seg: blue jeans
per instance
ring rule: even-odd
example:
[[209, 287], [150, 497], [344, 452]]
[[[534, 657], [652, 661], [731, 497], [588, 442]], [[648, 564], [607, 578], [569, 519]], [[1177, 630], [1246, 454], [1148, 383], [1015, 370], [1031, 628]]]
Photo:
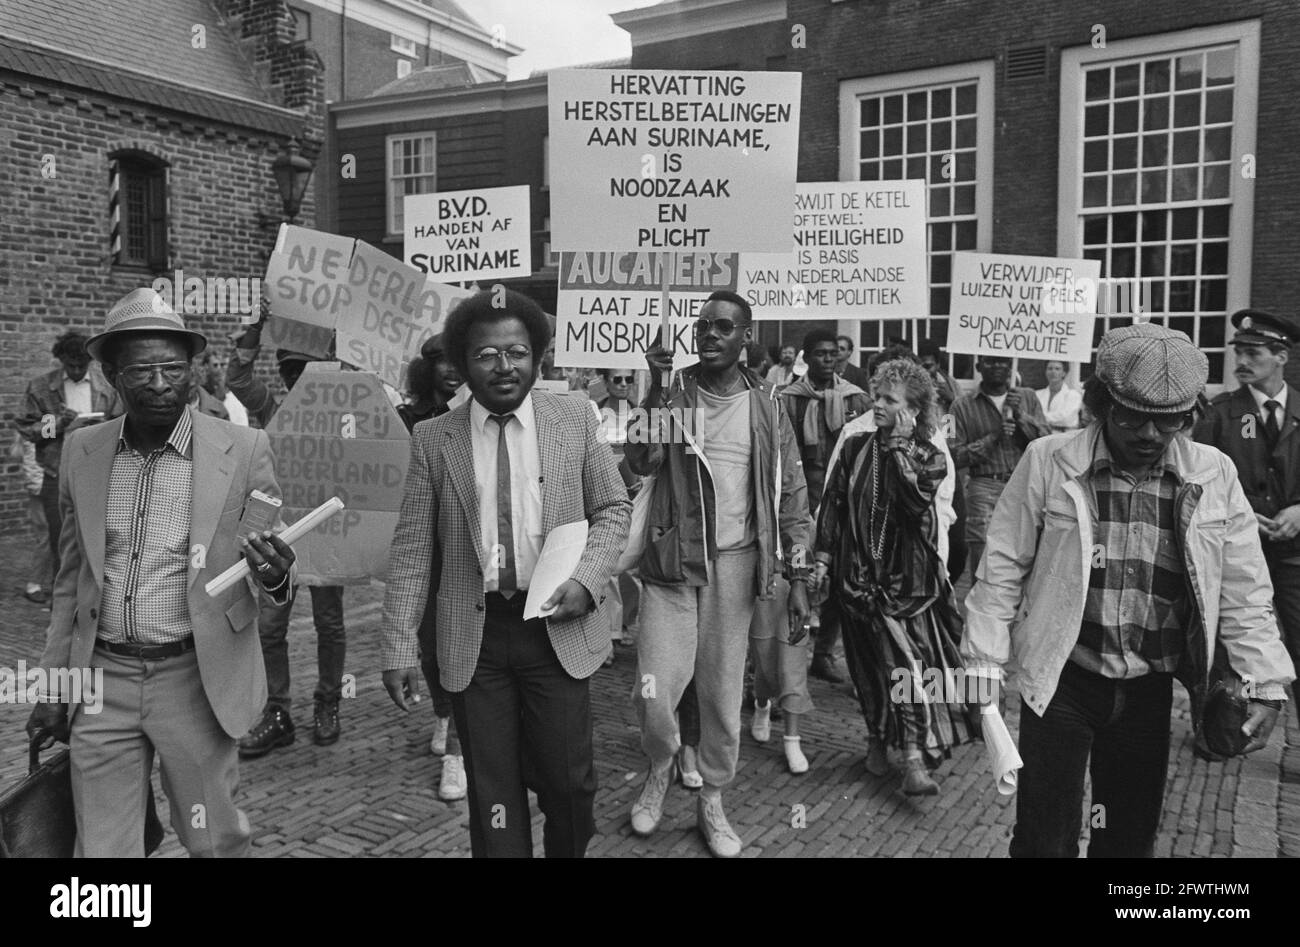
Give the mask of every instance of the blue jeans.
[[[342, 586], [310, 586], [314, 622], [317, 634], [318, 680], [314, 696], [317, 701], [336, 701], [340, 698], [346, 651], [346, 636], [343, 621]], [[295, 597], [282, 607], [264, 603], [260, 614], [259, 631], [268, 684], [268, 707], [279, 707], [288, 712], [291, 703], [287, 631]]]
[[1017, 819], [1010, 847], [1010, 857], [1077, 857], [1081, 826], [1085, 768], [1090, 768], [1092, 783], [1091, 835], [1087, 857], [1152, 857], [1161, 814], [1169, 757], [1172, 674], [1153, 674], [1126, 680], [1109, 679], [1067, 661], [1055, 694], [1041, 718], [1021, 700], [1019, 750], [1024, 764], [1017, 789]]

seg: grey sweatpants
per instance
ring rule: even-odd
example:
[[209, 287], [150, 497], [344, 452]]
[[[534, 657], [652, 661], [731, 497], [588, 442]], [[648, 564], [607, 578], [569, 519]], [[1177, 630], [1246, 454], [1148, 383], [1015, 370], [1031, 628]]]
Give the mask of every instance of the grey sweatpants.
[[722, 788], [734, 780], [739, 750], [744, 671], [750, 622], [756, 605], [756, 548], [733, 552], [720, 552], [717, 561], [709, 564], [709, 585], [703, 587], [667, 586], [645, 581], [641, 601], [641, 623], [638, 641], [638, 667], [633, 696], [642, 730], [642, 748], [657, 768], [666, 764], [681, 746], [675, 710], [688, 683], [695, 680], [700, 716], [699, 770], [707, 786]]

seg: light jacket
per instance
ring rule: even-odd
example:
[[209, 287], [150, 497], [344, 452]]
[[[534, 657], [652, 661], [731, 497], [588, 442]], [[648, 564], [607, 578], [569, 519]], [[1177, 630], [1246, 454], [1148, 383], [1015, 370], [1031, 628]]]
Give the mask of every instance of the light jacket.
[[[1022, 697], [1036, 714], [1044, 715], [1079, 633], [1089, 581], [1094, 527], [1087, 500], [1089, 469], [1101, 425], [1032, 441], [1001, 495], [989, 525], [985, 552], [967, 606], [962, 652], [969, 672], [997, 676], [1003, 668], [1016, 672]], [[1189, 689], [1196, 723], [1218, 647], [1236, 675], [1254, 684], [1256, 698], [1284, 699], [1283, 685], [1294, 679], [1294, 670], [1279, 633], [1272, 607], [1273, 590], [1264, 562], [1255, 518], [1228, 457], [1181, 435], [1172, 440], [1164, 458], [1183, 481], [1175, 496], [1175, 521], [1193, 605], [1177, 677]]]
[[[52, 438], [45, 437], [47, 416], [57, 418], [66, 407], [63, 385], [66, 373], [60, 366], [30, 381], [26, 389], [24, 414], [16, 420], [21, 435], [36, 445], [36, 458], [42, 469], [51, 476], [57, 476], [65, 439], [62, 433]], [[91, 366], [87, 373], [91, 389], [92, 411], [104, 412], [104, 420], [110, 420], [123, 414], [124, 408], [116, 390], [108, 384], [97, 367]]]
[[[643, 432], [655, 431], [654, 437], [640, 436], [634, 423], [625, 446], [625, 457], [634, 474], [655, 476], [640, 571], [642, 580], [660, 584], [707, 585], [707, 561], [716, 558], [716, 491], [729, 485], [716, 483], [699, 447], [698, 430], [689, 430], [689, 437], [674, 436], [665, 444], [658, 437], [658, 424], [641, 425]], [[812, 563], [810, 543], [812, 525], [800, 454], [791, 423], [774, 388], [743, 367], [740, 373], [750, 393], [751, 474], [759, 555], [756, 576], [760, 598], [775, 595], [775, 576], [780, 571], [788, 578], [807, 575]], [[670, 410], [681, 419], [697, 418], [699, 366], [690, 366], [678, 374], [670, 393]], [[674, 421], [671, 432], [678, 435], [682, 426]]]

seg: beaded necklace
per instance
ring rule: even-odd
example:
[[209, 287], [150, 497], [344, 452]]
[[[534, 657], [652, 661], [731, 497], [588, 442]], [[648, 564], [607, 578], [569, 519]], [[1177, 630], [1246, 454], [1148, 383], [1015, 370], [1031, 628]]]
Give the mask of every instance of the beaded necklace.
[[[872, 495], [867, 533], [868, 542], [873, 558], [877, 561], [881, 561], [887, 532], [889, 514], [892, 504], [892, 498], [885, 498], [883, 506], [881, 505], [879, 436], [872, 438]], [[879, 529], [873, 540], [873, 529]]]

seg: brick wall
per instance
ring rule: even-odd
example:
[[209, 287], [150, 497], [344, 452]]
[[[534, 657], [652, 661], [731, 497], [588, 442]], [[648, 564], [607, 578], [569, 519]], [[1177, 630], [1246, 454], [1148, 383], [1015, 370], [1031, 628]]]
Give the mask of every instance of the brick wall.
[[[108, 210], [109, 152], [126, 147], [143, 149], [168, 160], [169, 239], [172, 265], [192, 277], [260, 277], [275, 233], [257, 228], [257, 214], [279, 212], [281, 202], [269, 167], [285, 142], [233, 129], [179, 123], [94, 95], [66, 97], [49, 87], [8, 76], [0, 87], [0, 144], [13, 159], [0, 164], [0, 192], [6, 193], [5, 224], [0, 230], [0, 423], [7, 447], [28, 379], [57, 366], [49, 351], [55, 336], [70, 328], [98, 332], [109, 307], [129, 290], [150, 284], [156, 275], [146, 270], [111, 266]], [[0, 470], [0, 532], [20, 527], [23, 497], [16, 465], [6, 462]], [[189, 317], [189, 323], [222, 345], [237, 328], [237, 316]], [[55, 155], [57, 176], [48, 180], [41, 177], [41, 161], [44, 154]], [[309, 193], [300, 218], [310, 227], [314, 208]]]

